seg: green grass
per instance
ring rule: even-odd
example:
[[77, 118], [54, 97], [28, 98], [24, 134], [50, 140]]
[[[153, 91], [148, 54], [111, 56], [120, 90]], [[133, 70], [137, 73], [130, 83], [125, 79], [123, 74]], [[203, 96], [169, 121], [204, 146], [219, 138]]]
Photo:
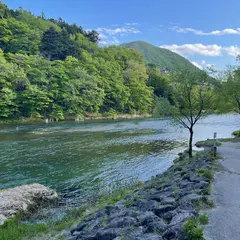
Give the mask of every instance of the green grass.
[[[220, 138], [216, 140], [216, 146], [220, 146], [223, 142], [236, 142], [240, 141], [240, 130], [236, 130], [238, 131], [235, 131], [231, 134], [235, 137], [231, 138]], [[208, 139], [204, 141], [198, 141], [195, 145], [198, 147], [213, 147], [215, 142], [215, 140], [213, 139]]]
[[205, 225], [209, 223], [209, 219], [208, 216], [204, 215], [200, 215], [198, 218], [192, 219], [185, 222], [184, 227], [184, 232], [188, 240], [204, 240], [204, 236], [203, 229], [201, 226], [201, 225]]
[[203, 232], [203, 228], [199, 227], [195, 220], [190, 220], [188, 221], [184, 224], [184, 232], [188, 240], [204, 240]]
[[[195, 145], [198, 147], [213, 147], [215, 143], [215, 140], [213, 139], [208, 139], [204, 141], [198, 141]], [[216, 140], [216, 146], [220, 146], [221, 144], [222, 143], [218, 140]]]
[[203, 225], [207, 225], [209, 223], [209, 219], [207, 215], [200, 215], [198, 218], [198, 220], [199, 224]]
[[39, 224], [32, 226], [33, 225], [22, 224], [19, 217], [16, 217], [8, 221], [2, 226], [0, 228], [0, 240], [19, 240], [23, 238], [24, 237], [32, 237], [40, 233], [47, 231], [48, 227], [49, 227], [48, 224]]
[[213, 173], [209, 170], [208, 169], [200, 168], [198, 169], [197, 170], [197, 174], [206, 178], [210, 181], [212, 181], [214, 177]]

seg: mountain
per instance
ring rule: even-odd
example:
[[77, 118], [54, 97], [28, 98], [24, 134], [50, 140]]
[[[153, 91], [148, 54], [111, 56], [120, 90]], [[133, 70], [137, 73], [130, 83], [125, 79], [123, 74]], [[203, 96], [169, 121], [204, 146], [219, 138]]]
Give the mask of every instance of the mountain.
[[153, 64], [157, 66], [162, 70], [166, 70], [171, 72], [173, 71], [180, 70], [182, 71], [187, 70], [189, 71], [199, 69], [196, 67], [189, 61], [185, 58], [167, 49], [158, 47], [155, 46], [143, 41], [133, 41], [135, 42], [125, 43], [120, 46], [127, 48], [131, 48], [135, 49], [141, 53], [144, 56], [146, 64]]

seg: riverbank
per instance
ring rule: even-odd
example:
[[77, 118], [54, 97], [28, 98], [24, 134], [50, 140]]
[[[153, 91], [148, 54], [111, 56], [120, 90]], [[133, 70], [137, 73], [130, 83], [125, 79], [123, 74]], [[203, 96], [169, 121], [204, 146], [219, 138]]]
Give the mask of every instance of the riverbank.
[[213, 203], [208, 197], [210, 193], [211, 186], [210, 185], [213, 178], [214, 164], [214, 158], [210, 152], [199, 152], [194, 158], [190, 159], [184, 154], [174, 161], [174, 165], [168, 169], [165, 173], [158, 175], [145, 183], [141, 188], [135, 189], [133, 193], [129, 194], [122, 200], [113, 205], [109, 205], [104, 208], [89, 215], [82, 220], [76, 227], [72, 229], [68, 239], [70, 240], [80, 239], [84, 240], [95, 239], [124, 239], [128, 240], [133, 239], [145, 240], [162, 239], [185, 239], [186, 236], [189, 239], [203, 239], [203, 230], [201, 224], [207, 222], [207, 216], [199, 216], [199, 210], [205, 208], [212, 207]]
[[[88, 239], [95, 234], [99, 239], [103, 239], [107, 236], [111, 239], [131, 239], [132, 236], [138, 237], [137, 239], [170, 239], [179, 239], [184, 236], [189, 236], [195, 234], [202, 236], [203, 232], [201, 225], [202, 216], [198, 213], [200, 209], [212, 206], [212, 201], [207, 198], [210, 192], [210, 186], [213, 176], [214, 159], [209, 152], [199, 152], [193, 159], [189, 160], [186, 154], [182, 154], [167, 171], [159, 175], [144, 183], [139, 183], [134, 186], [121, 189], [111, 194], [101, 197], [91, 204], [87, 204], [78, 209], [71, 210], [64, 218], [58, 221], [32, 225], [22, 222], [21, 215], [5, 223], [0, 229], [0, 240], [17, 239], [46, 239], [46, 235], [50, 239], [78, 239]], [[82, 222], [73, 228], [78, 222]]]
[[[149, 118], [153, 116], [150, 114], [124, 114], [110, 115], [108, 116], [99, 114], [97, 115], [88, 115], [82, 118], [79, 118], [67, 117], [63, 120], [59, 120], [59, 122], [64, 121], [80, 122], [83, 121], [90, 121], [109, 120], [115, 120], [120, 119], [118, 120], [130, 119], [134, 119]], [[37, 124], [50, 123], [57, 122], [55, 121], [50, 119], [32, 118], [25, 118], [21, 117], [23, 118], [13, 119], [1, 119], [0, 121], [0, 125], [20, 124]]]
[[[162, 235], [170, 228], [171, 234], [183, 234], [198, 235], [202, 236], [203, 232], [201, 224], [203, 220], [207, 221], [207, 217], [199, 215], [199, 209], [210, 207], [214, 204], [209, 198], [211, 191], [211, 183], [215, 169], [215, 160], [209, 152], [200, 152], [190, 161], [185, 154], [180, 154], [180, 156], [174, 163], [172, 167], [162, 174], [158, 175], [147, 182], [143, 183], [139, 182], [133, 186], [127, 186], [105, 195], [77, 209], [70, 209], [64, 217], [55, 221], [47, 220], [45, 222], [31, 224], [31, 218], [20, 215], [7, 222], [4, 226], [0, 227], [0, 240], [17, 239], [32, 239], [36, 240], [45, 239], [65, 239], [70, 236], [70, 230], [77, 226], [80, 221], [90, 227], [95, 226], [94, 231], [102, 230], [106, 228], [110, 229], [110, 215], [106, 214], [107, 209], [113, 207], [113, 211], [120, 207], [121, 212], [127, 211], [127, 214], [136, 213], [133, 222], [133, 227], [129, 226], [123, 226], [123, 236], [128, 233], [129, 229], [135, 228], [137, 234], [137, 230], [146, 228], [147, 227], [152, 228], [151, 223], [147, 221], [148, 226], [142, 226], [139, 219], [142, 213], [151, 214], [155, 214], [164, 227], [160, 232], [158, 238]], [[94, 225], [90, 222], [85, 220], [99, 214], [99, 224]], [[166, 205], [171, 207], [165, 209], [163, 218], [157, 215], [158, 209]], [[76, 238], [79, 234], [78, 231], [72, 231], [72, 239]], [[113, 218], [117, 221], [122, 217], [125, 219], [132, 216], [116, 216]], [[171, 226], [172, 219], [180, 219], [176, 225]], [[151, 233], [142, 233], [146, 237], [152, 237]], [[146, 206], [150, 206], [149, 211], [144, 209], [144, 201]], [[153, 195], [158, 195], [158, 199], [152, 199]], [[191, 199], [182, 200], [186, 196]], [[82, 230], [86, 231], [87, 227]], [[230, 139], [235, 141], [238, 139]], [[104, 211], [106, 213], [101, 216]]]
[[239, 134], [240, 130], [236, 130], [238, 131], [234, 131], [232, 134], [233, 137], [229, 138], [219, 138], [215, 140], [216, 139], [208, 139], [204, 141], [198, 141], [195, 145], [197, 146], [195, 147], [202, 148], [210, 148], [216, 146], [217, 146], [217, 147], [222, 145], [222, 143], [229, 142], [239, 142], [240, 140], [240, 136]]

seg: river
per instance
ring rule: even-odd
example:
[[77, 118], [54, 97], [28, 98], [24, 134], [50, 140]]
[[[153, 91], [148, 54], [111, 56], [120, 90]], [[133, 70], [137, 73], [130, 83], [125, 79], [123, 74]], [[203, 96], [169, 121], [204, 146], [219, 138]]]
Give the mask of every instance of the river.
[[[170, 120], [148, 119], [140, 120], [116, 120], [96, 122], [63, 122], [39, 125], [12, 125], [0, 126], [0, 189], [12, 187], [19, 185], [38, 182], [57, 190], [65, 203], [74, 204], [95, 193], [100, 193], [132, 181], [145, 181], [170, 167], [178, 152], [182, 151], [187, 145], [188, 134], [187, 130], [171, 123]], [[214, 132], [218, 132], [218, 137], [230, 137], [232, 132], [239, 128], [239, 115], [211, 115], [199, 122], [195, 129], [194, 142], [212, 137]]]

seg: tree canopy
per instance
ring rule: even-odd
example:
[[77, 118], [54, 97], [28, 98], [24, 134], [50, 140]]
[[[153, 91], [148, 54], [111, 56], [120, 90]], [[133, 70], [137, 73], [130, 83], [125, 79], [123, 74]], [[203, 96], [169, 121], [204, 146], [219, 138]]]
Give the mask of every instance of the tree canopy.
[[115, 46], [102, 48], [97, 45], [99, 38], [97, 31], [85, 31], [81, 26], [66, 23], [63, 19], [46, 19], [44, 13], [39, 16], [35, 16], [30, 12], [20, 8], [15, 11], [8, 9], [6, 5], [0, 3], [0, 111], [0, 118], [15, 118], [22, 117], [49, 118], [57, 120], [68, 118], [80, 118], [85, 115], [94, 114], [127, 113], [150, 113], [153, 106], [153, 88], [148, 83], [148, 76], [143, 57], [137, 51]]
[[214, 95], [215, 81], [204, 72], [181, 72], [173, 75], [172, 89], [173, 101], [174, 101], [172, 105], [166, 98], [161, 102], [161, 106], [165, 113], [172, 117], [174, 120], [185, 128], [189, 130], [190, 137], [189, 138], [189, 156], [192, 157], [192, 146], [194, 129], [193, 129], [198, 120], [205, 116], [213, 110], [213, 103], [212, 99]]

